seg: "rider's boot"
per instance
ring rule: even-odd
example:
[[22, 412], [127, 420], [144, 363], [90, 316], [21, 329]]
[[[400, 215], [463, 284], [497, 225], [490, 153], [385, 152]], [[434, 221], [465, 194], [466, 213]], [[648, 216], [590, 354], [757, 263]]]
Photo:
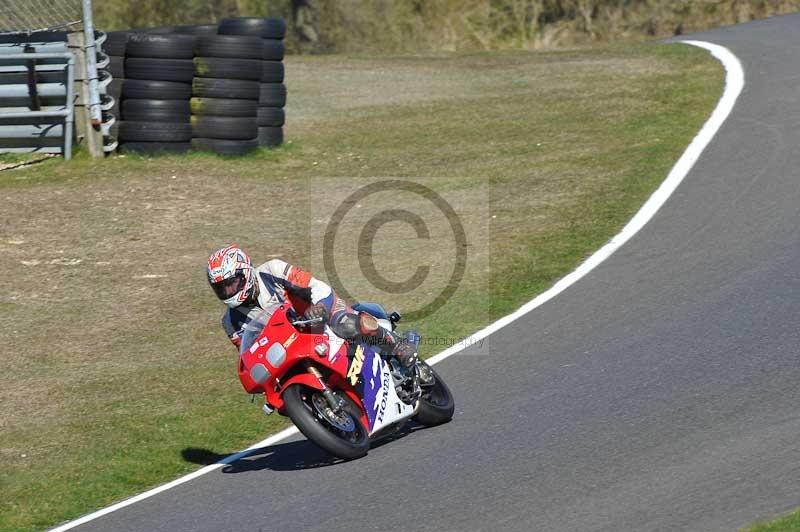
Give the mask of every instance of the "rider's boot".
[[418, 357], [417, 346], [397, 334], [382, 327], [379, 327], [373, 331], [368, 331], [364, 333], [368, 338], [368, 342], [377, 344], [382, 350], [390, 352], [397, 358], [404, 367], [409, 368], [414, 366]]
[[348, 313], [342, 313], [335, 315], [331, 325], [335, 333], [343, 338], [353, 339], [359, 336], [366, 342], [372, 345], [377, 345], [380, 350], [386, 353], [392, 354], [407, 368], [413, 367], [417, 360], [417, 350], [416, 343], [412, 342], [381, 326], [375, 317], [363, 312], [358, 314]]

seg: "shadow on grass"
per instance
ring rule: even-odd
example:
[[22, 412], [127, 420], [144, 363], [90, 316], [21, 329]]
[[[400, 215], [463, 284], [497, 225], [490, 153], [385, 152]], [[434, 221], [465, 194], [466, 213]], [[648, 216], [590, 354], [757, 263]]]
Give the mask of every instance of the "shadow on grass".
[[[263, 470], [284, 471], [296, 471], [331, 466], [347, 461], [334, 457], [306, 439], [296, 441], [285, 442], [253, 450], [246, 456], [222, 467], [222, 473], [238, 473]], [[190, 447], [182, 450], [181, 455], [185, 461], [201, 465], [209, 465], [217, 463], [227, 458], [233, 454], [220, 454], [207, 449]], [[371, 443], [372, 451], [426, 427], [412, 422], [395, 431], [380, 437]]]

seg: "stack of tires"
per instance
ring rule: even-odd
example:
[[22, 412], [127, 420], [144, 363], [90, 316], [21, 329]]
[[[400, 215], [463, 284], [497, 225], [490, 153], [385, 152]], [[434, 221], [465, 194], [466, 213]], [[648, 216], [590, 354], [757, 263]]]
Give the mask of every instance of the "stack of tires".
[[218, 26], [215, 24], [203, 24], [199, 25], [180, 25], [174, 27], [174, 33], [180, 34], [203, 35], [216, 35], [218, 32]]
[[259, 78], [259, 92], [257, 118], [259, 146], [279, 146], [283, 141], [283, 126], [285, 122], [285, 108], [287, 92], [284, 82], [284, 41], [287, 26], [283, 19], [271, 18], [252, 18], [246, 17], [225, 19], [219, 25], [219, 34], [230, 35], [261, 39], [261, 74]]
[[195, 74], [191, 101], [192, 147], [198, 150], [209, 151], [224, 155], [243, 155], [259, 147], [257, 117], [262, 50], [260, 38], [248, 36], [216, 35], [204, 35], [197, 38], [194, 62]]
[[128, 32], [109, 32], [105, 41], [102, 46], [102, 51], [109, 57], [109, 63], [107, 70], [111, 77], [111, 81], [107, 87], [107, 93], [115, 99], [117, 103], [110, 112], [119, 120], [119, 104], [121, 93], [122, 80], [125, 78], [124, 66], [125, 54]]
[[196, 39], [194, 35], [173, 34], [129, 33], [125, 42], [124, 80], [121, 85], [121, 119], [119, 130], [120, 150], [149, 154], [160, 152], [185, 152], [191, 147], [192, 130], [190, 122], [190, 98], [194, 69], [193, 56]]

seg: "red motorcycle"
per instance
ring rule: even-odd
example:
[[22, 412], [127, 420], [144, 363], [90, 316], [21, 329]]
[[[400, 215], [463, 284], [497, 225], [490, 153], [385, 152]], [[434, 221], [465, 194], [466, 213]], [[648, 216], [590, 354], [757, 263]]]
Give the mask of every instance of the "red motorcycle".
[[[247, 324], [242, 340], [238, 369], [239, 378], [246, 391], [251, 394], [264, 393], [266, 412], [277, 410], [279, 414], [288, 416], [307, 438], [331, 454], [347, 460], [367, 455], [371, 441], [389, 432], [393, 432], [412, 419], [424, 425], [433, 426], [448, 422], [454, 414], [454, 399], [443, 379], [427, 364], [420, 360], [412, 368], [406, 368], [392, 355], [365, 341], [346, 341], [336, 335], [320, 320], [301, 320], [289, 304], [276, 304], [260, 313]], [[400, 317], [396, 312], [389, 316], [378, 304], [353, 305], [354, 310], [372, 316], [380, 326], [393, 330]], [[419, 342], [419, 336], [408, 332], [405, 340]]]

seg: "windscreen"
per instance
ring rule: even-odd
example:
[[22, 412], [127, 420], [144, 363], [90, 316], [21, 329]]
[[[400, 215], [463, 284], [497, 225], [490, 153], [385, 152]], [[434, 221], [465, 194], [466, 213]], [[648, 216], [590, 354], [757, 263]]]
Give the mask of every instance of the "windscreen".
[[270, 305], [265, 309], [255, 309], [248, 315], [248, 319], [244, 327], [240, 352], [242, 354], [249, 350], [253, 344], [258, 338], [274, 313], [278, 309], [281, 304], [275, 303]]

